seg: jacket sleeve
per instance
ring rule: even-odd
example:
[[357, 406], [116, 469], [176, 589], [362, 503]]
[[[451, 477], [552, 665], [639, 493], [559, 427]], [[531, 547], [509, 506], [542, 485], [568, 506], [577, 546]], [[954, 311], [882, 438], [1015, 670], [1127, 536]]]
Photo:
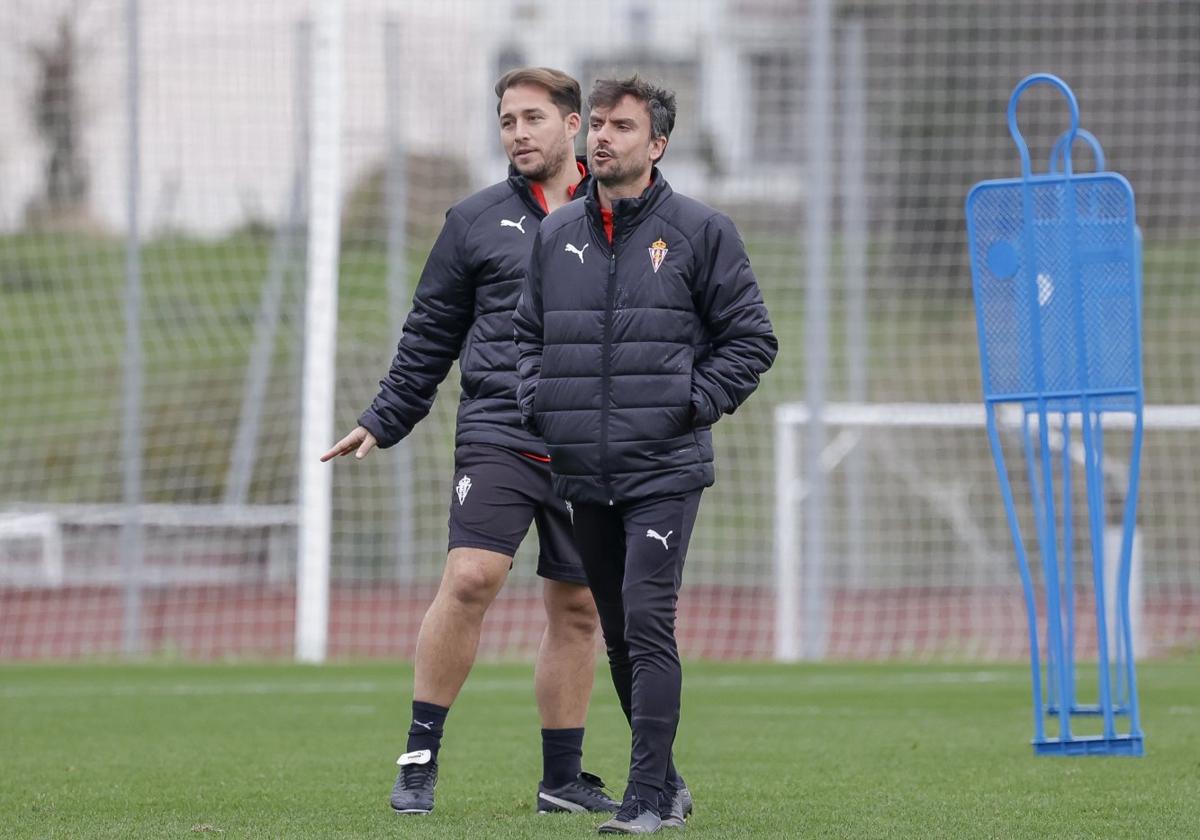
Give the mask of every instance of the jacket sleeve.
[[370, 407], [361, 415], [358, 422], [376, 438], [381, 448], [392, 446], [410, 433], [416, 424], [429, 413], [438, 387], [445, 378], [459, 353], [474, 316], [474, 286], [466, 252], [466, 235], [470, 224], [452, 208], [423, 268], [391, 367]]
[[520, 381], [517, 390], [517, 400], [524, 428], [539, 435], [533, 408], [542, 362], [543, 340], [543, 311], [541, 258], [542, 242], [540, 231], [534, 241], [524, 287], [513, 317], [514, 335], [518, 350], [517, 368]]
[[740, 236], [729, 217], [718, 214], [710, 218], [692, 245], [697, 258], [696, 277], [692, 293], [697, 312], [709, 335], [711, 351], [707, 357], [698, 360], [693, 369], [691, 402], [695, 424], [699, 427], [711, 425], [724, 414], [731, 414], [756, 390], [761, 376], [773, 363], [778, 347], [763, 299]]

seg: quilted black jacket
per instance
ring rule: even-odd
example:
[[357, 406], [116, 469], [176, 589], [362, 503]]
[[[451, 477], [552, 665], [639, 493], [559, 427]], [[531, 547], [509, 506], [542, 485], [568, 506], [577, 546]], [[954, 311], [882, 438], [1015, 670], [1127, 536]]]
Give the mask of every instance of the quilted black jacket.
[[613, 244], [608, 242], [593, 181], [585, 198], [558, 209], [543, 221], [534, 244], [525, 290], [514, 317], [521, 383], [517, 393], [523, 417], [546, 441], [556, 493], [569, 500], [600, 505], [685, 492], [714, 483], [711, 425], [747, 399], [775, 358], [777, 343], [741, 238], [730, 219], [699, 202], [674, 193], [657, 170], [651, 185], [639, 198], [614, 201]]

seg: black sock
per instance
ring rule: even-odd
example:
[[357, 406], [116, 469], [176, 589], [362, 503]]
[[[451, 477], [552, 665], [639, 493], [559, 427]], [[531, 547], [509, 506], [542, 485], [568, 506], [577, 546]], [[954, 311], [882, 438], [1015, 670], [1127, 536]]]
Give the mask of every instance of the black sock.
[[414, 700], [412, 704], [413, 721], [410, 727], [406, 752], [429, 749], [436, 761], [443, 732], [444, 724], [449, 708]]
[[543, 767], [543, 782], [550, 787], [557, 787], [576, 779], [581, 771], [581, 762], [584, 728], [542, 729]]

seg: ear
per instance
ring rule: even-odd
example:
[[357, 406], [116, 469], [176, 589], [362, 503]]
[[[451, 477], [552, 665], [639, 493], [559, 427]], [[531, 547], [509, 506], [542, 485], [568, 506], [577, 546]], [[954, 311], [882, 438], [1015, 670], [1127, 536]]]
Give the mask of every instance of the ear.
[[650, 163], [655, 164], [662, 158], [665, 153], [668, 141], [666, 137], [657, 137], [652, 139], [649, 147], [650, 155]]
[[576, 113], [570, 113], [564, 120], [566, 127], [567, 135], [569, 139], [573, 139], [580, 131], [582, 124], [582, 120], [580, 114]]

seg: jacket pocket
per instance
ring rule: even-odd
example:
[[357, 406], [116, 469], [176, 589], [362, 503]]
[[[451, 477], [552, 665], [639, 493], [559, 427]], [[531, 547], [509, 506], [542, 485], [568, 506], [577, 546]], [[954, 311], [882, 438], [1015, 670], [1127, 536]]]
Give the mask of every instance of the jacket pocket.
[[712, 402], [705, 392], [698, 386], [694, 378], [692, 378], [690, 408], [693, 428], [697, 429], [710, 427], [719, 419], [720, 414], [714, 407]]
[[536, 421], [536, 410], [537, 380], [533, 381], [522, 381], [518, 384], [516, 396], [522, 426], [529, 431], [541, 437]]

